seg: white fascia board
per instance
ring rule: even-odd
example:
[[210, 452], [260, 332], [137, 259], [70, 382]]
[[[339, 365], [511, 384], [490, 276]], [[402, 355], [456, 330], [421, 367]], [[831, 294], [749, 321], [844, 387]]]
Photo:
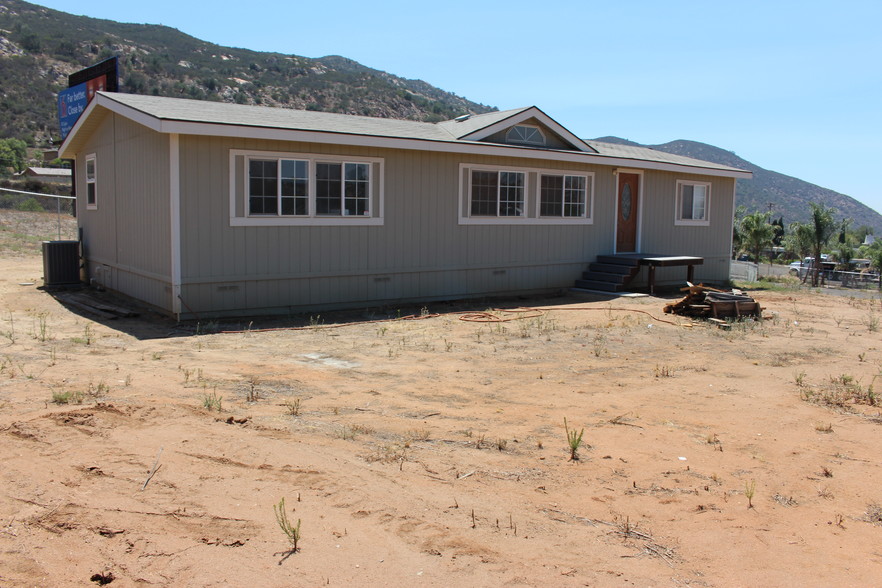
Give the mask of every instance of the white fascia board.
[[612, 157], [591, 153], [560, 151], [513, 146], [495, 145], [485, 143], [453, 141], [449, 142], [424, 139], [412, 139], [315, 131], [310, 131], [183, 121], [163, 120], [157, 132], [193, 135], [271, 140], [411, 150], [522, 158], [535, 160], [569, 162], [608, 166], [624, 166], [663, 171], [669, 171], [719, 177], [752, 178], [752, 172], [737, 170], [722, 170], [689, 165], [647, 161], [638, 159]]
[[473, 132], [460, 138], [461, 140], [478, 141], [492, 135], [493, 134], [529, 119], [534, 118], [581, 150], [590, 153], [595, 153], [595, 150], [542, 111], [537, 107], [534, 106], [515, 114], [503, 120]]

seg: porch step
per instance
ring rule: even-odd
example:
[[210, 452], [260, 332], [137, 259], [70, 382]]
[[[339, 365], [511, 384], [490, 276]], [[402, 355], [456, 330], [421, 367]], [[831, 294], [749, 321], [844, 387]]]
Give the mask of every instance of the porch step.
[[635, 267], [639, 267], [640, 257], [629, 257], [613, 255], [598, 255], [596, 259], [596, 263], [620, 266]]
[[624, 285], [612, 282], [588, 280], [584, 279], [575, 280], [575, 287], [580, 289], [593, 290], [608, 292], [618, 292], [624, 290]]
[[604, 263], [595, 263], [597, 262], [589, 264], [588, 272], [612, 274], [629, 275], [633, 271], [633, 266]]
[[575, 288], [612, 292], [624, 291], [625, 287], [640, 271], [639, 258], [632, 258], [608, 255], [599, 255], [596, 262], [590, 263], [587, 271], [583, 272], [582, 279], [575, 280]]
[[633, 276], [629, 273], [623, 273], [625, 272], [618, 273], [595, 271], [593, 269], [582, 273], [582, 278], [586, 280], [598, 281], [615, 283], [619, 284], [623, 284]]

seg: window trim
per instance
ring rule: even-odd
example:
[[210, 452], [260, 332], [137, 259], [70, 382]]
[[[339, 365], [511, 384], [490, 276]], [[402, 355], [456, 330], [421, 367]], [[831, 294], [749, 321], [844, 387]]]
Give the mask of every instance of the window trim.
[[[710, 226], [710, 209], [712, 197], [711, 182], [695, 180], [677, 180], [674, 200], [675, 204], [674, 217], [674, 224], [677, 226]], [[682, 218], [682, 210], [683, 186], [701, 186], [705, 188], [704, 205], [704, 217], [700, 219], [688, 219]]]
[[[84, 160], [85, 164], [85, 172], [86, 192], [85, 196], [86, 200], [86, 210], [98, 210], [97, 171], [97, 155], [93, 153], [86, 155]], [[94, 197], [90, 203], [89, 185], [93, 186]], [[90, 161], [93, 167], [93, 171], [91, 179], [88, 171]]]
[[[594, 225], [595, 184], [596, 172], [574, 169], [536, 168], [463, 162], [459, 166], [458, 213], [458, 225]], [[471, 171], [508, 172], [521, 172], [525, 174], [525, 194], [524, 212], [523, 216], [471, 216]], [[585, 216], [577, 217], [556, 217], [540, 215], [541, 209], [541, 175], [584, 176], [587, 180]]]
[[[231, 149], [229, 153], [230, 226], [380, 226], [384, 224], [384, 159], [375, 157], [339, 156], [314, 153], [294, 153], [290, 152]], [[250, 214], [249, 164], [251, 160], [307, 161], [307, 215], [282, 215], [280, 199], [276, 214]], [[316, 209], [316, 165], [321, 163], [339, 164], [345, 176], [345, 164], [366, 164], [368, 168], [368, 204], [369, 216], [337, 214], [317, 214]], [[277, 183], [277, 198], [281, 198], [281, 186]], [[237, 158], [243, 159], [237, 163]]]

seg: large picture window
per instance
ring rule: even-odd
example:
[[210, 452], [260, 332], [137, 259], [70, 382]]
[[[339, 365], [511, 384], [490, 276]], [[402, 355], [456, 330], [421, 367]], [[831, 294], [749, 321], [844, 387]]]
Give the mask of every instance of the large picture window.
[[524, 215], [524, 200], [526, 179], [524, 172], [512, 171], [495, 171], [473, 170], [471, 176], [471, 216], [508, 217], [519, 217]]
[[371, 216], [371, 164], [366, 162], [333, 162], [277, 157], [247, 157], [247, 217], [298, 217]]
[[544, 217], [578, 218], [587, 216], [588, 204], [588, 177], [579, 175], [562, 175], [542, 174], [540, 182], [540, 215]]
[[710, 183], [698, 182], [677, 181], [676, 214], [675, 223], [685, 225], [709, 225]]
[[96, 155], [92, 154], [87, 156], [85, 160], [86, 171], [85, 175], [86, 179], [86, 201], [87, 209], [97, 209], [97, 178]]

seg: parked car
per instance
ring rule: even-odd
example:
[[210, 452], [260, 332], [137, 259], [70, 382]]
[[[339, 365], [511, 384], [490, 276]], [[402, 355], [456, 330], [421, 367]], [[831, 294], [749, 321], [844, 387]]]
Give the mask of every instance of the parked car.
[[[803, 278], [810, 270], [814, 269], [814, 257], [807, 257], [802, 261], [793, 262], [789, 266], [789, 274]], [[821, 267], [822, 275], [828, 279], [832, 276], [835, 270], [836, 263], [827, 261], [827, 254], [821, 254]]]

